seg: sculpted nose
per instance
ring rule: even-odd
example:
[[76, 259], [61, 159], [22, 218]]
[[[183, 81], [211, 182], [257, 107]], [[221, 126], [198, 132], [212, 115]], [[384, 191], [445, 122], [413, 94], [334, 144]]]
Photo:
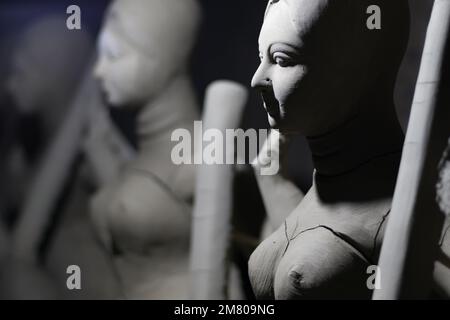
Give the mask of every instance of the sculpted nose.
[[271, 85], [271, 81], [263, 65], [264, 64], [260, 64], [253, 77], [251, 83], [252, 88], [263, 90]]

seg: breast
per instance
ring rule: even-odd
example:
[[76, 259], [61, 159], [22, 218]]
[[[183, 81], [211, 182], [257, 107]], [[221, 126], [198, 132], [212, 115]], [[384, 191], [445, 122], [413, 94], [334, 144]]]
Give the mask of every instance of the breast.
[[149, 174], [137, 171], [127, 171], [119, 180], [99, 192], [94, 198], [92, 208], [92, 217], [101, 239], [110, 249], [114, 249], [120, 252], [131, 252], [145, 254], [160, 246], [187, 244], [189, 240], [190, 220], [190, 207], [181, 200], [161, 181]]
[[252, 254], [249, 260], [249, 278], [256, 298], [261, 299], [275, 299], [274, 290], [274, 285], [275, 273], [284, 250], [286, 248], [287, 242], [283, 234], [281, 229], [279, 229], [262, 242], [255, 250]]
[[275, 273], [274, 288], [275, 298], [283, 300], [304, 299], [370, 299], [371, 293], [367, 285], [368, 276], [367, 269], [370, 264], [349, 243], [337, 236], [327, 228], [319, 227], [302, 233], [297, 237], [291, 240], [288, 247], [280, 260]]
[[343, 299], [348, 298], [355, 299], [369, 299], [371, 294], [366, 284], [368, 278], [367, 269], [369, 265], [376, 263], [374, 243], [381, 243], [382, 235], [381, 229], [383, 218], [388, 210], [388, 203], [384, 201], [375, 204], [353, 205], [346, 204], [329, 206], [322, 205], [308, 193], [301, 203], [287, 219], [284, 224], [255, 250], [249, 262], [249, 274], [256, 297], [262, 299]]

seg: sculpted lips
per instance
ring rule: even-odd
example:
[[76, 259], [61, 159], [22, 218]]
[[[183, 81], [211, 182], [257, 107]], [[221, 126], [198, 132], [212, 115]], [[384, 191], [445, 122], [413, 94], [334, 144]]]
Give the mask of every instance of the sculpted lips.
[[280, 117], [280, 111], [279, 104], [275, 97], [273, 90], [265, 90], [262, 92], [262, 96], [264, 104], [266, 111], [271, 117], [275, 119], [279, 119]]

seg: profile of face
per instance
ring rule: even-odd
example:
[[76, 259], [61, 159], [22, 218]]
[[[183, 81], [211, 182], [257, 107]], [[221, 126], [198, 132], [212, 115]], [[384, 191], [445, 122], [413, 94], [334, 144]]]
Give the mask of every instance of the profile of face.
[[360, 1], [309, 0], [273, 0], [268, 6], [259, 38], [259, 48], [261, 63], [252, 80], [252, 86], [261, 91], [269, 122], [271, 126], [287, 133], [298, 133], [308, 136], [315, 136], [325, 134], [341, 125], [358, 114], [358, 101], [378, 77], [378, 70], [383, 69], [373, 57], [378, 52], [374, 49], [377, 39], [367, 35], [366, 20], [360, 18], [366, 14], [364, 5], [351, 5]]
[[138, 106], [143, 104], [156, 94], [160, 87], [157, 83], [165, 83], [170, 74], [169, 70], [163, 67], [162, 61], [158, 61], [158, 55], [152, 58], [134, 46], [123, 36], [109, 28], [102, 29], [99, 39], [98, 52], [98, 58], [95, 70], [95, 75], [98, 79], [108, 104], [115, 107], [130, 106]]
[[180, 1], [176, 0], [115, 0], [109, 8], [98, 42], [98, 56], [94, 72], [105, 95], [106, 100], [111, 106], [132, 108], [141, 107], [158, 95], [176, 74], [184, 71], [188, 56], [193, 45], [199, 16], [199, 11], [195, 0]]

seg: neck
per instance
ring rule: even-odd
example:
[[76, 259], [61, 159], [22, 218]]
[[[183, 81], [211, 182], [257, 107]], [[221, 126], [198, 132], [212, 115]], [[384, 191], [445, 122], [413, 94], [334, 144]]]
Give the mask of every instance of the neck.
[[196, 103], [188, 76], [183, 74], [175, 77], [159, 96], [149, 102], [138, 112], [137, 125], [138, 146], [139, 150], [152, 148], [159, 143], [170, 143], [170, 137], [173, 130], [186, 127], [190, 123], [192, 126], [193, 121], [197, 119], [198, 111], [196, 107]]
[[[391, 156], [396, 153], [400, 156], [403, 144], [404, 135], [397, 119], [393, 102], [383, 101], [373, 102], [360, 108], [360, 112], [353, 118], [348, 121], [344, 124], [328, 133], [320, 136], [307, 138], [313, 157], [314, 164], [316, 171], [316, 175], [327, 176], [332, 176], [339, 175], [351, 172], [368, 163], [380, 158], [387, 156]], [[371, 101], [369, 98], [364, 101]]]

